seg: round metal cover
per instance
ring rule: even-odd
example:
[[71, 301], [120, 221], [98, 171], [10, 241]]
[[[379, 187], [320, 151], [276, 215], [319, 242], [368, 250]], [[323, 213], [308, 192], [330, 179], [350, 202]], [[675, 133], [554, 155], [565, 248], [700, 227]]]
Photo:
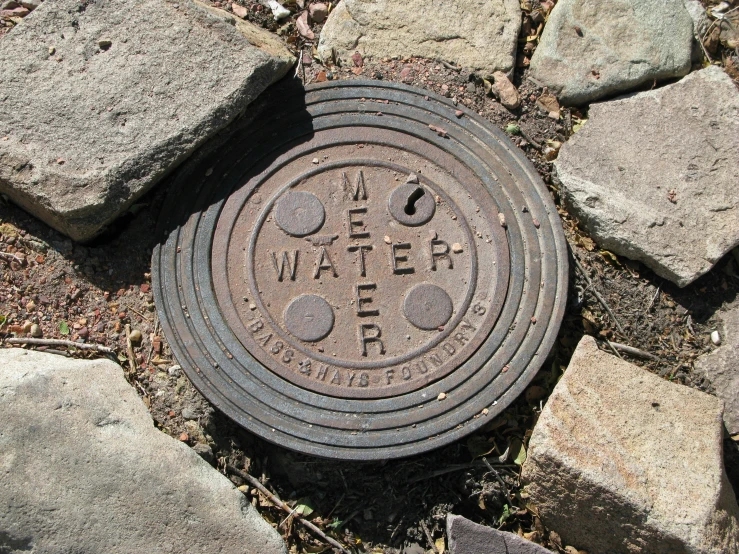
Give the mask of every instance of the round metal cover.
[[168, 234], [165, 243], [154, 252], [155, 295], [163, 327], [178, 361], [199, 390], [218, 408], [250, 431], [278, 444], [317, 456], [352, 459], [389, 459], [427, 451], [464, 436], [488, 422], [520, 394], [543, 363], [557, 334], [566, 302], [567, 262], [564, 238], [556, 208], [534, 168], [498, 129], [452, 102], [403, 85], [370, 81], [348, 81], [273, 91], [252, 111], [256, 116], [221, 147], [181, 174], [162, 216]]

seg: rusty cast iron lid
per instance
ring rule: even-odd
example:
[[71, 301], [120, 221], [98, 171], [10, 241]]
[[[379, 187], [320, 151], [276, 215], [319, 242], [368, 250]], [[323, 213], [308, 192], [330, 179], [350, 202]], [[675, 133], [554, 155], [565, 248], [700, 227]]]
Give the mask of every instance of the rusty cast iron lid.
[[549, 194], [532, 166], [498, 129], [447, 100], [404, 85], [371, 81], [349, 81], [310, 86], [305, 90], [278, 86], [253, 108], [245, 126], [215, 151], [181, 172], [162, 216], [168, 237], [154, 254], [155, 295], [163, 328], [178, 361], [199, 390], [217, 407], [247, 429], [272, 442], [309, 454], [346, 459], [389, 459], [427, 451], [464, 436], [490, 421], [522, 392], [548, 355], [562, 319], [566, 299], [567, 259], [561, 223]]

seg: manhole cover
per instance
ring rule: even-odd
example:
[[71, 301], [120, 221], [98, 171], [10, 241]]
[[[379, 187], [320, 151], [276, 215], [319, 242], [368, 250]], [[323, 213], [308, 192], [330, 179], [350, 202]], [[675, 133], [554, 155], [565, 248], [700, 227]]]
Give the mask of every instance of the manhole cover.
[[320, 456], [354, 459], [396, 458], [430, 450], [470, 433], [486, 423], [516, 398], [535, 375], [553, 344], [565, 308], [567, 275], [565, 242], [555, 206], [533, 167], [503, 134], [476, 115], [424, 91], [391, 83], [350, 81], [308, 87], [307, 91], [279, 87], [252, 112], [260, 114], [216, 151], [181, 174], [163, 216], [169, 237], [154, 253], [155, 292], [162, 325], [177, 358], [194, 384], [213, 404], [244, 427], [279, 445]]

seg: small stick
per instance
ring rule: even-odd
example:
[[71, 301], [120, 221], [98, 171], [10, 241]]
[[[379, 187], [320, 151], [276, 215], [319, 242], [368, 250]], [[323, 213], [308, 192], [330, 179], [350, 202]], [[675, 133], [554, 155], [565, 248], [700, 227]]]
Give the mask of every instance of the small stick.
[[[242, 471], [231, 465], [227, 465], [227, 469], [250, 483], [254, 487], [258, 489], [271, 503], [289, 514], [293, 513], [293, 510], [273, 494], [258, 480], [246, 472]], [[338, 542], [327, 535], [315, 525], [298, 514], [294, 514], [297, 520], [320, 538], [335, 548], [346, 554], [351, 553]]]
[[24, 260], [13, 254], [12, 253], [0, 252], [0, 258], [1, 258], [6, 261], [13, 262], [11, 261], [15, 261], [18, 263], [22, 266], [24, 265]]
[[433, 540], [433, 538], [427, 526], [423, 520], [420, 520], [420, 525], [434, 553], [435, 554], [440, 554]]
[[542, 152], [542, 145], [535, 140], [527, 133], [521, 128], [519, 129], [522, 135], [537, 151]]
[[299, 52], [298, 60], [296, 66], [295, 75], [294, 73], [294, 78], [298, 78], [299, 77], [302, 64], [303, 51], [302, 47]]
[[617, 357], [623, 360], [623, 358], [612, 342], [606, 339], [605, 340], [606, 344], [607, 343], [609, 347]]
[[648, 313], [655, 301], [660, 292], [660, 287], [658, 287], [647, 308], [644, 313]]
[[23, 345], [23, 344], [44, 346], [62, 346], [73, 347], [82, 350], [92, 350], [107, 354], [113, 354], [114, 352], [111, 348], [95, 344], [77, 343], [72, 341], [55, 339], [29, 338], [8, 338], [1, 341], [8, 344], [12, 344]]
[[460, 72], [462, 67], [458, 67], [447, 62], [443, 60], [439, 60], [442, 65], [446, 68], [456, 72]]
[[282, 528], [285, 523], [295, 514], [298, 508], [298, 506], [295, 507], [295, 508], [291, 510], [291, 511], [288, 515], [278, 526], [278, 528]]
[[652, 354], [631, 346], [625, 345], [619, 343], [613, 342], [608, 341], [610, 346], [616, 349], [635, 357], [656, 361], [660, 361], [658, 357]]
[[508, 505], [511, 510], [514, 507], [510, 496], [509, 491], [507, 486], [498, 473], [485, 457], [481, 458], [487, 467], [493, 474], [501, 485], [502, 486], [508, 501]]
[[623, 328], [605, 300], [598, 292], [595, 288], [590, 278], [587, 274], [579, 261], [570, 247], [571, 254], [576, 267], [588, 284], [591, 291], [609, 315], [613, 320], [616, 326], [623, 336], [625, 333]]
[[152, 321], [150, 318], [138, 311], [134, 308], [130, 306], [128, 306], [127, 309], [129, 309], [141, 317], [145, 320], [150, 322]]
[[130, 336], [131, 330], [130, 324], [125, 324], [125, 330], [127, 346], [127, 353], [128, 353], [130, 369], [132, 373], [136, 373], [135, 356], [132, 343]]
[[449, 467], [431, 472], [431, 473], [420, 475], [408, 480], [409, 485], [410, 484], [429, 479], [435, 478], [445, 474], [466, 469], [473, 467], [477, 464], [474, 463], [468, 463]]
[[134, 382], [139, 389], [145, 398], [150, 396], [143, 387], [137, 380], [134, 380]]
[[405, 513], [400, 519], [397, 526], [396, 526], [391, 535], [389, 542], [391, 545], [393, 541], [405, 519]]

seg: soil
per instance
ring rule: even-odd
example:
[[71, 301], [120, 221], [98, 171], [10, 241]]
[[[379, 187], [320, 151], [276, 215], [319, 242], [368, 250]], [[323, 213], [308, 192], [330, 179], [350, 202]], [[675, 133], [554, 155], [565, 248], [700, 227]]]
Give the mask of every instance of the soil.
[[[559, 199], [558, 183], [551, 161], [584, 113], [564, 109], [556, 121], [535, 105], [543, 91], [527, 81], [523, 59], [513, 78], [523, 100], [520, 108], [510, 112], [486, 92], [486, 84], [474, 74], [439, 61], [418, 59], [362, 61], [351, 68], [325, 67], [310, 55], [313, 48], [295, 33], [294, 16], [278, 24], [259, 3], [245, 2], [251, 20], [283, 35], [296, 53], [308, 53], [296, 74], [307, 83], [329, 79], [380, 79], [407, 83], [454, 99], [504, 129], [534, 164], [556, 201], [573, 255], [580, 263], [592, 284], [571, 264], [570, 300], [556, 346], [534, 382], [516, 402], [479, 433], [431, 453], [384, 463], [346, 463], [303, 456], [260, 440], [213, 409], [193, 387], [173, 358], [160, 328], [150, 288], [151, 253], [160, 238], [156, 233], [158, 215], [167, 197], [170, 178], [138, 202], [95, 243], [79, 246], [8, 202], [0, 201], [0, 337], [26, 337], [32, 324], [40, 325], [41, 336], [107, 346], [151, 411], [157, 428], [188, 444], [225, 474], [229, 464], [246, 470], [293, 507], [300, 506], [308, 519], [356, 552], [436, 552], [443, 544], [446, 513], [457, 513], [479, 522], [523, 535], [557, 552], [566, 551], [558, 536], [544, 527], [520, 486], [520, 462], [537, 417], [583, 334], [593, 335], [609, 353], [608, 341], [634, 346], [657, 357], [653, 360], [620, 356], [672, 381], [710, 392], [710, 388], [692, 372], [695, 358], [714, 349], [709, 337], [722, 304], [735, 300], [739, 291], [739, 257], [727, 256], [706, 275], [682, 290], [639, 264], [603, 250], [582, 232]], [[237, 476], [229, 475], [267, 520], [279, 528], [292, 552], [329, 552], [329, 548]], [[724, 442], [726, 468], [735, 491], [739, 492], [739, 443], [727, 436]], [[36, 347], [62, 356], [95, 357], [102, 353], [51, 347]], [[132, 343], [134, 359], [130, 360], [126, 326], [141, 333], [141, 341]], [[615, 315], [618, 325], [593, 293], [597, 290]], [[735, 53], [720, 52], [728, 63], [736, 63]], [[320, 25], [312, 27], [318, 37]]]

